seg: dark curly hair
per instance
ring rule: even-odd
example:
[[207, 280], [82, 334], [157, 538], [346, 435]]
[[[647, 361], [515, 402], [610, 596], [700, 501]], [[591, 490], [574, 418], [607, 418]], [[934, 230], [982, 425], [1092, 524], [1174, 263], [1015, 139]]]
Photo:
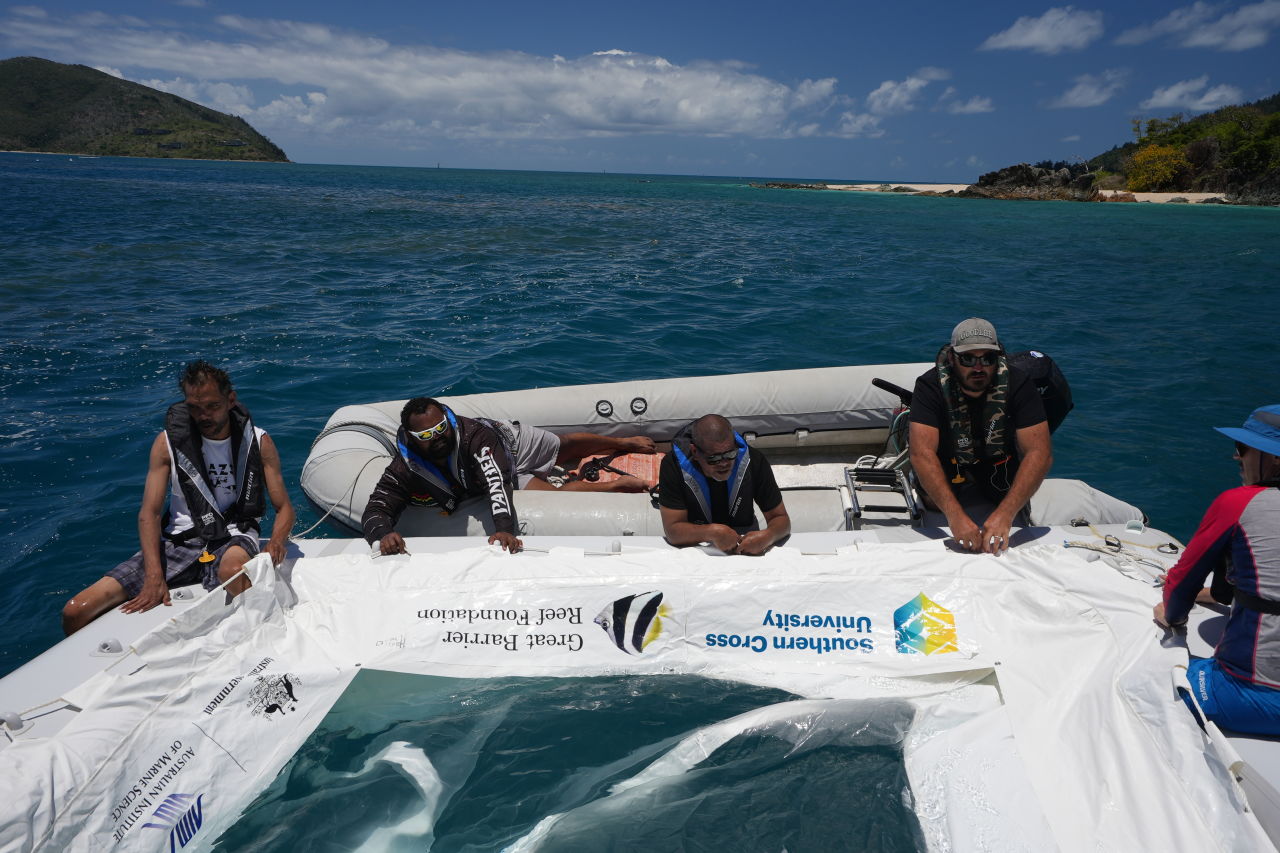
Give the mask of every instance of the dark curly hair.
[[187, 390], [209, 382], [215, 382], [222, 395], [229, 395], [233, 390], [232, 383], [227, 373], [204, 360], [196, 360], [187, 364], [178, 381], [179, 387], [184, 394]]
[[402, 426], [406, 431], [410, 429], [409, 424], [410, 417], [417, 414], [423, 414], [434, 406], [444, 412], [445, 408], [438, 400], [428, 397], [416, 397], [407, 401], [402, 410], [400, 418]]

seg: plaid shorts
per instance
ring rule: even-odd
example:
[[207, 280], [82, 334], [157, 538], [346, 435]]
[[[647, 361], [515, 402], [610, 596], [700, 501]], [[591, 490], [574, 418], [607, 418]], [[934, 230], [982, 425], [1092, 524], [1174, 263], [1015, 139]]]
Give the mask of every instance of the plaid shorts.
[[[238, 534], [212, 552], [216, 559], [205, 564], [198, 563], [198, 559], [204, 550], [204, 545], [198, 538], [182, 543], [175, 543], [167, 539], [161, 541], [161, 561], [167, 585], [171, 588], [190, 585], [199, 582], [207, 591], [216, 588], [221, 582], [218, 577], [218, 569], [223, 555], [227, 549], [233, 545], [241, 546], [251, 558], [259, 554], [259, 540], [253, 536]], [[117, 579], [131, 599], [141, 592], [145, 576], [142, 553], [140, 551], [107, 573], [107, 577]]]

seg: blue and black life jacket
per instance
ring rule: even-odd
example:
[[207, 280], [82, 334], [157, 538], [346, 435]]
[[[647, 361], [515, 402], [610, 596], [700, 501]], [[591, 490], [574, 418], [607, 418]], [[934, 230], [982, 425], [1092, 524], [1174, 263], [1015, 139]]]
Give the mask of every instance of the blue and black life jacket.
[[445, 466], [452, 474], [453, 480], [434, 463], [414, 450], [408, 443], [406, 430], [402, 426], [397, 433], [397, 448], [402, 458], [413, 473], [427, 482], [430, 493], [430, 499], [410, 498], [414, 503], [436, 505], [446, 513], [453, 513], [459, 504], [460, 493], [455, 490], [454, 483], [458, 484], [462, 495], [466, 493], [465, 473], [459, 463], [458, 447], [461, 441], [461, 435], [455, 415], [448, 406], [442, 408], [452, 431], [453, 443]]
[[[715, 523], [712, 513], [710, 487], [707, 479], [692, 456], [690, 428], [686, 428], [673, 440], [672, 451], [680, 468], [685, 483], [697, 502], [707, 523]], [[749, 445], [740, 434], [734, 431], [734, 440], [737, 447], [737, 453], [727, 485], [728, 524], [732, 524], [732, 520], [740, 508], [745, 495], [743, 488], [747, 475], [750, 459]]]

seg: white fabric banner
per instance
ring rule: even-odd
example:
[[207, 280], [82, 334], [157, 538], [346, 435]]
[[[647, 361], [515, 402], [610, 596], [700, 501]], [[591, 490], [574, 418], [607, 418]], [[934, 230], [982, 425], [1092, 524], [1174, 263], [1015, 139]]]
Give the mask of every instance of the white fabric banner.
[[[950, 553], [934, 542], [915, 545], [863, 544], [833, 556], [809, 556], [783, 547], [761, 558], [709, 556], [695, 549], [591, 557], [568, 548], [514, 558], [492, 548], [396, 557], [341, 556], [299, 560], [285, 585], [263, 556], [250, 565], [255, 587], [228, 606], [215, 594], [135, 644], [136, 655], [66, 697], [83, 711], [55, 737], [16, 743], [0, 754], [0, 842], [5, 850], [187, 850], [207, 848], [280, 772], [362, 668], [466, 678], [650, 673], [696, 674], [783, 689], [808, 699], [761, 709], [699, 732], [643, 772], [655, 776], [685, 772], [733, 734], [789, 718], [857, 721], [868, 700], [908, 700], [917, 711], [902, 746], [921, 825], [932, 850], [1265, 849], [1268, 844], [1205, 737], [1174, 695], [1170, 673], [1186, 652], [1161, 647], [1149, 613], [1156, 594], [1108, 569], [1045, 546], [996, 557]], [[542, 824], [517, 849], [535, 850]]]

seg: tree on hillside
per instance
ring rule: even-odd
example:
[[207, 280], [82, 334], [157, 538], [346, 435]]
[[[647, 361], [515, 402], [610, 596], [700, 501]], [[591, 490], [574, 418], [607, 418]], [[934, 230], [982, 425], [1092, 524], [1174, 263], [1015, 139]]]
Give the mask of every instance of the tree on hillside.
[[1145, 120], [1138, 118], [1132, 119], [1132, 127], [1136, 141], [1140, 144], [1156, 136], [1173, 131], [1185, 124], [1185, 115], [1178, 112], [1167, 119], [1150, 118]]
[[1179, 184], [1189, 173], [1191, 165], [1186, 156], [1180, 148], [1169, 145], [1148, 145], [1134, 154], [1128, 174], [1128, 187], [1130, 191], [1141, 192], [1176, 190], [1181, 188]]

